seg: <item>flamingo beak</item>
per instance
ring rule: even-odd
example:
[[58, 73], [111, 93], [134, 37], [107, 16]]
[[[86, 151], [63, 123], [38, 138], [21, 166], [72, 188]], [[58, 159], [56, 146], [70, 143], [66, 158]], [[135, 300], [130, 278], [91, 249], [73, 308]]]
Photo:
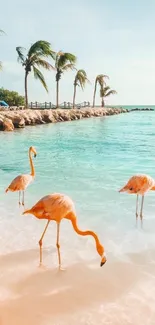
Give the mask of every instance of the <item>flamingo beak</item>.
[[100, 266], [102, 267], [105, 263], [106, 263], [107, 259], [105, 255], [106, 254], [104, 254], [101, 260]]
[[125, 192], [126, 191], [126, 187], [121, 188], [118, 192], [120, 192], [118, 193]]

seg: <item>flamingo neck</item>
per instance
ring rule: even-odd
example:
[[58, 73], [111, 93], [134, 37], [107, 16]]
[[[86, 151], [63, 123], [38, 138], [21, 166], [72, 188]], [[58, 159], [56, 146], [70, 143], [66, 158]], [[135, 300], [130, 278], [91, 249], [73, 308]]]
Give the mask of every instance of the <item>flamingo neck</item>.
[[102, 256], [104, 252], [104, 248], [101, 244], [97, 235], [95, 232], [89, 230], [83, 231], [78, 228], [77, 221], [76, 217], [73, 214], [69, 219], [71, 220], [73, 227], [76, 233], [82, 236], [92, 236], [94, 238], [96, 245], [96, 249], [99, 255]]
[[33, 177], [35, 177], [35, 170], [34, 165], [32, 160], [31, 151], [30, 149], [29, 151], [29, 155], [30, 167], [31, 171], [30, 175]]

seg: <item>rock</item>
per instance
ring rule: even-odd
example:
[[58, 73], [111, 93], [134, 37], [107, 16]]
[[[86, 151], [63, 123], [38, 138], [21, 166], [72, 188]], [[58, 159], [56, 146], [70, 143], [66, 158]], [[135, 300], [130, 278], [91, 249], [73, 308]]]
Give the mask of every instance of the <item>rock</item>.
[[3, 130], [3, 123], [4, 117], [2, 116], [0, 116], [0, 130]]
[[25, 121], [23, 117], [16, 115], [12, 118], [11, 119], [15, 128], [24, 128], [25, 126]]
[[13, 131], [14, 130], [14, 126], [11, 120], [7, 118], [4, 118], [3, 123], [3, 130], [6, 131]]

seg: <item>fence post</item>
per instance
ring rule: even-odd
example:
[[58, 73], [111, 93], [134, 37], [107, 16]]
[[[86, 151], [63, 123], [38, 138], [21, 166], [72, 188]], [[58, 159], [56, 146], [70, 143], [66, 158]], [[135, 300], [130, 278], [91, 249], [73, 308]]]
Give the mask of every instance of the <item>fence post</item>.
[[47, 104], [45, 101], [45, 110], [47, 107], [46, 103]]

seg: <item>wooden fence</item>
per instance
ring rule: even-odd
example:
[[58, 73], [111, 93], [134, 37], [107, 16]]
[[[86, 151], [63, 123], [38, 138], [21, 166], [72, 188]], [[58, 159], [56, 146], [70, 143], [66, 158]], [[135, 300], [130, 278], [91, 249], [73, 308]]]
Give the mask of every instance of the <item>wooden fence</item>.
[[[44, 103], [36, 102], [32, 102], [30, 103], [29, 104], [29, 108], [34, 109], [55, 109], [56, 107], [55, 105], [50, 102], [42, 102]], [[71, 109], [73, 106], [74, 105], [70, 102], [64, 102], [59, 105], [60, 108], [69, 109]], [[75, 108], [79, 108], [90, 107], [90, 102], [87, 102], [85, 101], [81, 103], [75, 105]]]

